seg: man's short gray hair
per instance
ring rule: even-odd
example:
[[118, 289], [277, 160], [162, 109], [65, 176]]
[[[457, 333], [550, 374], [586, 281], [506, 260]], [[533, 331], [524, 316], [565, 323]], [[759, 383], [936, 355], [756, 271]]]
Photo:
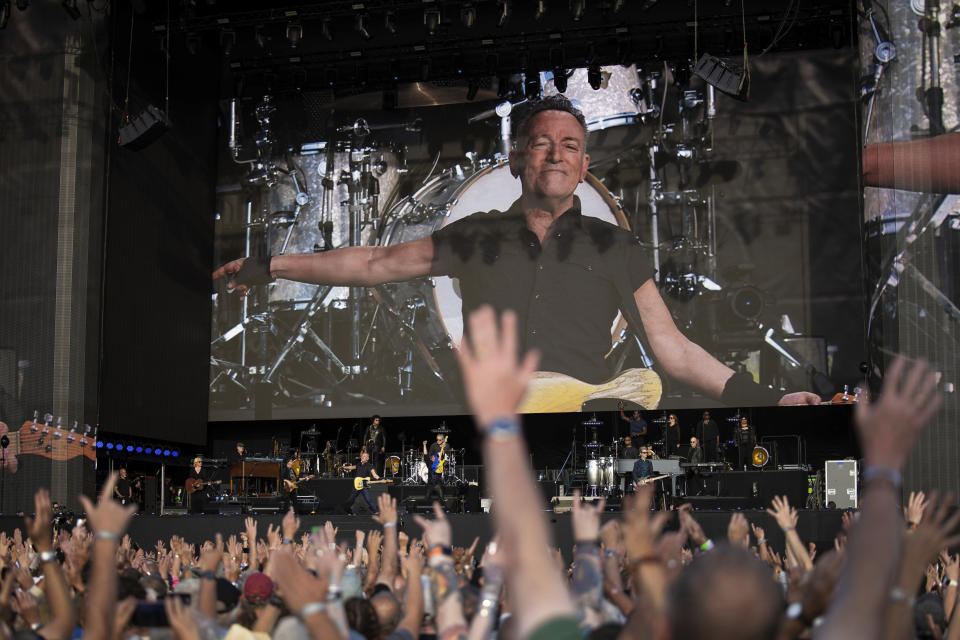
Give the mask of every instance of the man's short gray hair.
[[517, 106], [515, 118], [517, 122], [517, 140], [521, 140], [527, 136], [531, 120], [536, 115], [544, 111], [560, 111], [568, 113], [576, 118], [584, 134], [585, 142], [589, 133], [584, 115], [564, 94], [557, 94], [540, 99], [528, 101]]

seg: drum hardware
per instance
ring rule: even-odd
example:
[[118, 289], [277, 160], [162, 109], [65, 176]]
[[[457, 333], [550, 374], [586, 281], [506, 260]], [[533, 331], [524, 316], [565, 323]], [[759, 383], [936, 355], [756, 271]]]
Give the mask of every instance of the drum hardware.
[[446, 426], [445, 421], [441, 421], [440, 426], [433, 429], [431, 429], [431, 433], [440, 434], [447, 434], [452, 433], [452, 430]]

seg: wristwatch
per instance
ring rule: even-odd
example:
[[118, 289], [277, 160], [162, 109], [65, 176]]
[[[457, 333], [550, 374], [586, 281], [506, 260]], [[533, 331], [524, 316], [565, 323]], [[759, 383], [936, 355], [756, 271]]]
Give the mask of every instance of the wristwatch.
[[48, 550], [49, 551], [44, 551], [39, 554], [39, 559], [41, 563], [53, 562], [57, 560], [56, 552]]

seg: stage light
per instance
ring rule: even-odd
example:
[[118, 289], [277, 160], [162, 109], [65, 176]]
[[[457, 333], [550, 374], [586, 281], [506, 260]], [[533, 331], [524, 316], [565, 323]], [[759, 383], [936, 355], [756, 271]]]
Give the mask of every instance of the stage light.
[[106, 442], [106, 449], [111, 450], [115, 449], [114, 448], [114, 444], [112, 442], [108, 442], [107, 444]]
[[397, 108], [398, 100], [397, 86], [389, 86], [383, 90], [382, 99], [382, 108], [386, 111], [390, 111]]
[[471, 29], [476, 23], [477, 14], [476, 7], [471, 4], [465, 4], [461, 10], [461, 21], [464, 26]]
[[385, 28], [391, 35], [395, 35], [397, 32], [397, 28], [396, 13], [390, 11], [385, 14], [384, 19], [384, 24]]
[[0, 0], [0, 29], [4, 29], [7, 25], [10, 16], [11, 10], [11, 5], [10, 0]]
[[172, 450], [171, 452], [171, 456], [175, 458], [179, 457], [179, 451], [177, 450]]
[[104, 447], [104, 442], [102, 441], [97, 441], [95, 446], [99, 449]]
[[151, 447], [146, 447], [143, 452], [149, 455], [153, 453], [153, 448]]
[[134, 446], [132, 445], [127, 445], [126, 447], [126, 451], [129, 452], [133, 452], [134, 450]]
[[509, 77], [506, 75], [499, 75], [497, 78], [498, 85], [497, 94], [499, 98], [505, 98], [509, 91]]
[[331, 41], [333, 40], [332, 30], [331, 23], [329, 18], [325, 18], [321, 23], [321, 34], [326, 40]]
[[260, 49], [266, 49], [268, 42], [267, 38], [260, 27], [257, 27], [254, 32], [254, 40], [257, 45]]
[[468, 82], [468, 87], [466, 97], [467, 101], [472, 101], [475, 99], [479, 89], [479, 80], [473, 79]]
[[554, 86], [559, 93], [566, 93], [568, 82], [568, 77], [564, 68], [555, 68], [553, 71]]
[[171, 453], [169, 449], [164, 449], [163, 451], [163, 455], [166, 457], [170, 456], [170, 452]]
[[193, 55], [197, 54], [200, 48], [200, 36], [196, 34], [187, 34], [185, 41], [185, 45], [187, 50], [189, 54]]
[[624, 0], [614, 0], [613, 11], [614, 13], [618, 13], [623, 7], [624, 3]]
[[538, 21], [545, 15], [546, 11], [545, 0], [537, 0], [537, 5], [534, 16], [534, 19]]
[[236, 33], [232, 30], [222, 30], [220, 37], [220, 45], [224, 55], [226, 56], [230, 56], [236, 43]]
[[440, 23], [440, 14], [439, 10], [426, 10], [424, 13], [424, 23], [426, 26], [427, 31], [430, 36], [435, 35]]
[[370, 40], [372, 36], [369, 32], [366, 26], [366, 16], [363, 14], [359, 14], [355, 16], [355, 21], [354, 25], [355, 29], [360, 36], [365, 40]]
[[303, 35], [303, 29], [301, 24], [297, 23], [288, 23], [286, 27], [286, 38], [291, 48], [296, 48], [299, 44]]
[[498, 0], [498, 4], [500, 7], [500, 15], [498, 19], [497, 26], [499, 27], [503, 27], [509, 19], [511, 14], [511, 4], [510, 0]]
[[73, 20], [77, 20], [81, 18], [82, 15], [77, 5], [77, 0], [62, 0], [61, 4], [64, 9]]
[[539, 80], [539, 74], [535, 72], [528, 74], [526, 79], [524, 88], [526, 97], [529, 99], [534, 100], [540, 97], [541, 93], [541, 88]]
[[585, 9], [585, 0], [570, 0], [570, 10], [572, 17], [573, 21], [579, 21], [582, 19]]
[[593, 90], [598, 90], [601, 88], [602, 80], [602, 73], [599, 64], [595, 63], [591, 63], [588, 68], [587, 75], [588, 82]]
[[135, 452], [138, 453], [138, 454], [143, 452], [144, 451], [144, 447], [142, 446], [138, 446], [135, 448]]

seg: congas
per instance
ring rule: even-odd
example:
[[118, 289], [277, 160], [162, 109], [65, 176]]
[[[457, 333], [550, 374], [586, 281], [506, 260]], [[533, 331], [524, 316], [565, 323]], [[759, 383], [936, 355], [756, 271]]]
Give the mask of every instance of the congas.
[[601, 459], [595, 459], [597, 458], [587, 460], [587, 484], [591, 487], [600, 487], [603, 481], [603, 474], [601, 464]]
[[400, 470], [400, 458], [397, 456], [390, 456], [386, 459], [385, 466], [385, 471], [388, 473], [397, 474]]
[[756, 445], [751, 454], [751, 460], [754, 467], [763, 467], [769, 462], [769, 454], [766, 448]]

